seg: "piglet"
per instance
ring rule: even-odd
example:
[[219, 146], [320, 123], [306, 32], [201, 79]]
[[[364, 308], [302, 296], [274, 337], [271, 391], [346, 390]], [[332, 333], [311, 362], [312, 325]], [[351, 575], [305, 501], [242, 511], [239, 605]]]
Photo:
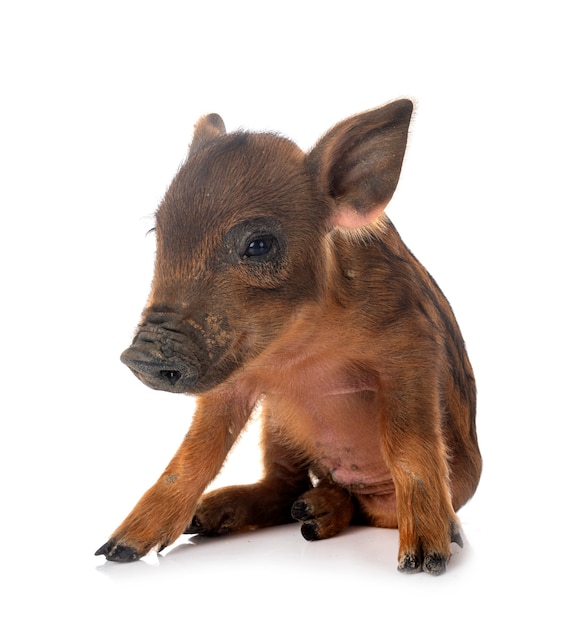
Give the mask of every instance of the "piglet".
[[[271, 133], [226, 132], [222, 118], [213, 113], [198, 120], [187, 159], [174, 179], [156, 213], [156, 260], [151, 292], [132, 343], [120, 358], [142, 382], [154, 389], [195, 395], [197, 408], [189, 432], [166, 470], [97, 553], [113, 561], [134, 561], [155, 548], [160, 551], [184, 533], [218, 535], [297, 521], [306, 540], [329, 539], [353, 523], [399, 529], [398, 569], [405, 572], [422, 570], [436, 575], [445, 571], [453, 542], [463, 545], [456, 511], [474, 494], [482, 468], [475, 426], [476, 386], [462, 336], [449, 304], [431, 276], [407, 248], [384, 211], [398, 184], [413, 106], [410, 100], [398, 100], [338, 123], [306, 154], [289, 140]], [[258, 406], [262, 415], [263, 478], [255, 484], [228, 487], [204, 493], [219, 472], [231, 448]]]

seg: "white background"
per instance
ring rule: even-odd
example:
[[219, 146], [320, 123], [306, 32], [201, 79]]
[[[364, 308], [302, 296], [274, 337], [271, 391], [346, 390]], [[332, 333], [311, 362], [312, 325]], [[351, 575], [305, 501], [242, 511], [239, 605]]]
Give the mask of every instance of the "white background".
[[[577, 587], [576, 448], [577, 392], [577, 161], [578, 124], [576, 7], [572, 1], [402, 2], [218, 2], [120, 2], [5, 2], [0, 7], [1, 407], [2, 550], [1, 621], [6, 624], [159, 623], [239, 620], [257, 624], [394, 622], [469, 623], [478, 618], [499, 623], [571, 623], [577, 619], [573, 594]], [[188, 429], [193, 399], [148, 390], [117, 359], [130, 340], [150, 284], [154, 238], [145, 236], [158, 203], [185, 154], [195, 120], [205, 112], [219, 112], [230, 129], [280, 130], [307, 150], [324, 131], [342, 118], [401, 96], [412, 96], [418, 104], [401, 182], [388, 212], [408, 245], [433, 274], [452, 303], [466, 339], [479, 386], [479, 437], [485, 465], [479, 492], [460, 513], [468, 545], [453, 558], [445, 577], [405, 576], [396, 572], [397, 532], [357, 528], [327, 542], [305, 543], [295, 525], [220, 540], [184, 542], [156, 557], [131, 565], [106, 564], [93, 554], [162, 471]], [[247, 482], [260, 474], [254, 426], [232, 455], [220, 482]]]

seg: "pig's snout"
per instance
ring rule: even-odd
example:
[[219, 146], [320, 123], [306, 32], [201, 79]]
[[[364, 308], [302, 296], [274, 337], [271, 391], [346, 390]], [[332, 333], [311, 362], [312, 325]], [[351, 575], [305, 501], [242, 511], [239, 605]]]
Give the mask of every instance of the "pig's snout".
[[136, 335], [131, 346], [121, 354], [121, 360], [143, 383], [154, 389], [180, 393], [192, 391], [195, 387], [200, 376], [201, 366], [195, 355], [200, 349], [191, 338], [177, 328], [177, 324], [169, 317], [165, 318], [155, 314], [142, 326]]
[[148, 354], [137, 347], [131, 346], [121, 354], [121, 360], [143, 383], [154, 389], [179, 393], [188, 391], [194, 386], [198, 378], [198, 368], [192, 364], [173, 361], [162, 360], [153, 355]]

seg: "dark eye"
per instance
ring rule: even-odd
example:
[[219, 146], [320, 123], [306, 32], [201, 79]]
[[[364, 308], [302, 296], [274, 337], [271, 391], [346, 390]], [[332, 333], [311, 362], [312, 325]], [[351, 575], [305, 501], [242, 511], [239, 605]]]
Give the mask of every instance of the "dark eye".
[[271, 235], [265, 235], [256, 237], [249, 241], [243, 256], [245, 258], [250, 258], [263, 256], [269, 254], [277, 243], [277, 241], [275, 237]]

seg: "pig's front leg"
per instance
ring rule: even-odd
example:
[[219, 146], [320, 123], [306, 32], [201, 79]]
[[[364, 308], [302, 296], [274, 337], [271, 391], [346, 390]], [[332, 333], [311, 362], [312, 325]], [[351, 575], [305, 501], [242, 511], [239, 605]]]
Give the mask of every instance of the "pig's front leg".
[[[453, 508], [450, 490], [446, 448], [441, 427], [442, 421], [440, 402], [436, 394], [435, 378], [426, 372], [423, 377], [411, 378], [413, 384], [406, 387], [408, 393], [388, 394], [384, 402], [384, 417], [383, 421], [384, 449], [396, 488], [397, 514], [400, 540], [398, 570], [406, 572], [422, 570], [434, 575], [443, 574], [451, 554], [451, 541], [462, 546], [458, 519]], [[406, 388], [401, 381], [396, 388]]]
[[242, 402], [231, 395], [214, 392], [199, 399], [199, 405], [192, 425], [178, 451], [161, 477], [144, 495], [129, 515], [112, 536], [96, 553], [112, 561], [127, 562], [138, 559], [154, 548], [160, 551], [178, 538], [191, 521], [198, 501], [207, 486], [220, 470], [229, 451], [248, 419], [252, 408], [251, 402]]

